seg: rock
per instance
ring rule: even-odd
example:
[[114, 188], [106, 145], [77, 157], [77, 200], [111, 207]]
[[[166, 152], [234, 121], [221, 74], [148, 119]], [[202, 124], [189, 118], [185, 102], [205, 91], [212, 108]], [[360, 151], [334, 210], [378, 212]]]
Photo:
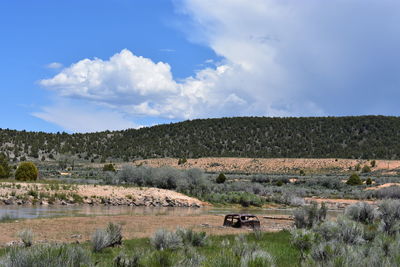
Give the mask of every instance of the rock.
[[48, 206], [50, 204], [46, 201], [43, 200], [39, 203], [44, 206]]
[[22, 241], [18, 241], [14, 240], [15, 241], [11, 241], [5, 244], [6, 247], [19, 246], [23, 246], [23, 242]]
[[14, 203], [12, 199], [6, 199], [2, 201], [5, 203], [3, 204], [9, 205], [13, 205]]

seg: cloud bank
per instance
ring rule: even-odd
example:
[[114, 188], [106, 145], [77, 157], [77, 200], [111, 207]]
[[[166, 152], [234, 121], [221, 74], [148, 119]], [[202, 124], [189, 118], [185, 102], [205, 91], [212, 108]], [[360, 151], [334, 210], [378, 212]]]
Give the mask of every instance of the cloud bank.
[[[400, 41], [400, 4], [395, 1], [345, 1], [339, 0], [324, 2], [315, 0], [305, 1], [256, 0], [252, 1], [238, 0], [182, 0], [175, 3], [179, 12], [185, 14], [192, 26], [187, 30], [189, 39], [206, 45], [215, 51], [223, 60], [198, 71], [194, 76], [179, 80], [174, 79], [170, 65], [165, 62], [155, 62], [124, 49], [106, 60], [98, 59], [84, 59], [62, 70], [54, 77], [39, 81], [42, 86], [54, 91], [61, 98], [83, 101], [123, 118], [134, 125], [135, 118], [144, 117], [171, 119], [175, 120], [211, 117], [252, 115], [257, 116], [308, 116], [331, 115], [388, 114], [398, 113], [396, 99], [400, 97], [399, 53]], [[54, 109], [45, 108], [39, 117], [59, 124], [61, 118]], [[71, 125], [64, 126], [79, 132], [81, 127]]]

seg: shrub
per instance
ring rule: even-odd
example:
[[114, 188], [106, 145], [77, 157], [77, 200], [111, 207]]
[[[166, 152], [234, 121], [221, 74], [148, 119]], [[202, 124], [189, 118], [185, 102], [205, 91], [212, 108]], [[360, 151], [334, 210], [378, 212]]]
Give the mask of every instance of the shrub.
[[370, 164], [373, 169], [376, 165], [376, 160], [372, 160], [370, 163]]
[[372, 180], [369, 176], [366, 181], [366, 185], [371, 185], [372, 184]]
[[355, 167], [355, 171], [360, 171], [361, 169], [361, 165], [359, 164], [358, 163]]
[[103, 171], [113, 172], [117, 172], [116, 171], [114, 164], [110, 163], [109, 164], [105, 164], [103, 167]]
[[188, 229], [178, 228], [176, 232], [177, 235], [180, 236], [180, 237], [185, 245], [190, 245], [196, 247], [205, 245], [207, 240], [207, 236], [205, 232], [196, 232], [191, 229]]
[[18, 237], [20, 238], [23, 243], [25, 247], [30, 247], [33, 243], [33, 241], [34, 235], [32, 231], [28, 229], [24, 229], [18, 233]]
[[368, 192], [367, 193], [367, 197], [370, 196], [381, 199], [388, 199], [386, 198], [399, 199], [400, 197], [400, 187], [398, 186], [392, 186], [388, 187], [382, 188], [378, 190], [371, 190]]
[[378, 218], [378, 214], [376, 210], [370, 205], [368, 203], [362, 202], [358, 202], [360, 203], [356, 203], [349, 206], [345, 209], [345, 215], [351, 219], [355, 221], [360, 222], [366, 224], [371, 224], [375, 221], [374, 220]]
[[185, 158], [180, 158], [178, 161], [178, 165], [181, 165], [186, 163], [187, 161], [187, 159]]
[[216, 179], [216, 183], [221, 184], [225, 182], [226, 180], [226, 176], [222, 173], [220, 173]]
[[305, 176], [305, 171], [304, 170], [300, 170], [299, 172], [300, 176]]
[[363, 173], [367, 173], [371, 172], [371, 170], [370, 166], [366, 165], [364, 165], [361, 171]]
[[34, 163], [30, 162], [22, 162], [18, 167], [15, 173], [15, 179], [18, 180], [25, 181], [32, 180], [36, 180], [38, 176], [38, 170]]
[[400, 201], [398, 200], [385, 200], [378, 205], [378, 209], [380, 213], [381, 221], [381, 228], [382, 230], [390, 235], [392, 235], [400, 231]]
[[313, 244], [315, 240], [315, 234], [311, 231], [303, 229], [295, 229], [291, 231], [291, 244], [295, 247], [300, 251], [301, 259], [305, 259], [305, 253], [311, 249]]
[[319, 209], [318, 207], [318, 203], [314, 202], [309, 206], [305, 206], [295, 210], [294, 215], [295, 226], [298, 228], [310, 228], [314, 226], [315, 225], [319, 224], [325, 220], [327, 212], [327, 208], [324, 202], [321, 205]]
[[96, 230], [92, 237], [91, 241], [92, 247], [95, 252], [98, 252], [107, 247], [112, 247], [118, 245], [120, 245], [122, 241], [122, 227], [119, 225], [111, 223], [109, 223], [106, 229], [100, 229]]
[[0, 178], [8, 178], [10, 176], [11, 170], [11, 169], [8, 163], [9, 161], [7, 157], [4, 154], [0, 153]]
[[174, 267], [198, 267], [202, 266], [203, 260], [204, 262], [204, 257], [197, 253], [196, 250], [189, 248], [191, 247], [186, 247], [184, 250], [183, 255], [183, 259], [178, 262]]
[[97, 229], [92, 236], [91, 240], [91, 244], [94, 251], [97, 252], [98, 252], [107, 247], [108, 247], [108, 237], [106, 231], [102, 229]]
[[354, 173], [349, 177], [349, 178], [346, 183], [346, 184], [351, 185], [362, 185], [362, 181], [358, 175]]
[[[340, 243], [336, 242], [322, 242], [312, 247], [310, 254], [312, 260], [317, 262], [321, 264], [319, 265], [315, 265], [317, 266], [331, 266], [333, 265], [328, 265], [327, 263], [342, 253], [342, 247]], [[309, 264], [313, 266], [315, 266], [313, 264]]]
[[326, 221], [317, 226], [314, 227], [313, 230], [322, 240], [326, 241], [330, 241], [335, 239], [338, 235], [338, 230], [339, 232], [338, 225], [336, 222], [328, 221]]
[[83, 249], [82, 247], [71, 245], [45, 244], [47, 245], [38, 245], [27, 248], [12, 247], [9, 251], [0, 261], [0, 266], [11, 267], [23, 267], [52, 266], [59, 267], [64, 266], [68, 267], [83, 266], [91, 266], [91, 260], [90, 255], [87, 250]]
[[114, 258], [113, 262], [115, 267], [137, 267], [141, 266], [140, 262], [142, 257], [141, 253], [133, 253], [130, 255], [125, 254], [127, 253], [121, 252], [120, 253], [117, 257]]
[[112, 223], [109, 223], [106, 229], [106, 231], [108, 235], [108, 240], [109, 246], [111, 246], [120, 245], [122, 242], [122, 228], [120, 225]]
[[151, 244], [158, 250], [163, 250], [168, 249], [175, 250], [180, 248], [183, 246], [183, 242], [181, 237], [176, 233], [163, 229], [158, 229], [155, 233], [151, 238]]
[[364, 242], [363, 236], [364, 234], [364, 228], [359, 223], [345, 219], [346, 218], [339, 218], [337, 222], [338, 226], [337, 225], [338, 233], [336, 239], [344, 243], [351, 245], [360, 244]]

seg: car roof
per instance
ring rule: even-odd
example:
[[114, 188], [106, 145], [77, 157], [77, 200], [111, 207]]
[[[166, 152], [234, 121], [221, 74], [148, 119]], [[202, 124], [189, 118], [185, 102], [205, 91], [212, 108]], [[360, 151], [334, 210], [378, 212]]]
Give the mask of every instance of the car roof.
[[236, 213], [234, 214], [228, 214], [225, 216], [238, 216], [243, 217], [241, 216], [252, 217], [258, 217], [256, 215], [250, 214], [242, 214]]

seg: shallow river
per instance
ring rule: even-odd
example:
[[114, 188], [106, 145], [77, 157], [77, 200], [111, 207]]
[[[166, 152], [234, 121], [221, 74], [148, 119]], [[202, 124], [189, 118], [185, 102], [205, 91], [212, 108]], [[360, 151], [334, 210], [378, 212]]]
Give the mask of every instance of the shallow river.
[[[74, 216], [85, 216], [108, 215], [175, 215], [179, 216], [209, 214], [219, 214], [217, 215], [232, 213], [249, 213], [269, 216], [284, 215], [293, 215], [293, 209], [242, 209], [220, 208], [174, 208], [152, 207], [141, 207], [119, 206], [96, 206], [72, 205], [70, 206], [0, 206], [0, 218], [8, 215], [14, 218], [26, 219], [29, 218], [57, 217]], [[340, 210], [330, 210], [328, 213], [328, 217], [336, 217], [344, 211]]]

